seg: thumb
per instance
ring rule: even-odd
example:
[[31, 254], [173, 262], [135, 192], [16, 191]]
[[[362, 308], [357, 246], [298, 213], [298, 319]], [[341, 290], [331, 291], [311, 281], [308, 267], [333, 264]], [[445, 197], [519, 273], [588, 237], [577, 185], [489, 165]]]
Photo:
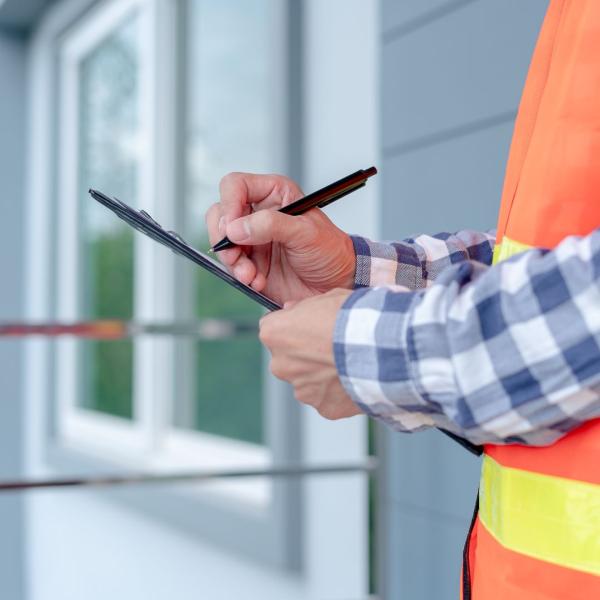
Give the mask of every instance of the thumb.
[[245, 245], [258, 245], [273, 242], [279, 242], [289, 247], [301, 245], [302, 241], [313, 227], [311, 223], [296, 216], [287, 215], [276, 210], [261, 210], [233, 221], [227, 225], [227, 235], [232, 242]]
[[291, 301], [285, 301], [283, 308], [286, 310], [290, 309], [296, 305], [298, 301], [289, 300]]

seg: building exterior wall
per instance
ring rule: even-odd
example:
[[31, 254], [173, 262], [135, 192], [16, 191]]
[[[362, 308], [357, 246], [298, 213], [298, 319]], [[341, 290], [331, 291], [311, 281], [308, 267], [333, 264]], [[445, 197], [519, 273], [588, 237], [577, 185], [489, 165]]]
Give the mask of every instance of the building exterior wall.
[[[2, 283], [0, 287], [0, 320], [23, 318], [23, 271], [24, 263], [22, 251], [24, 223], [23, 218], [25, 110], [23, 101], [25, 93], [25, 61], [26, 47], [25, 40], [19, 35], [0, 32], [0, 223], [2, 227], [0, 238], [0, 271]], [[0, 401], [0, 473], [6, 477], [19, 477], [23, 472], [23, 427], [22, 378], [23, 348], [21, 342], [0, 340], [0, 379], [2, 390]], [[20, 599], [24, 592], [24, 498], [18, 495], [3, 495], [0, 499], [0, 579], [2, 587], [1, 597]]]
[[[514, 119], [533, 47], [548, 0], [488, 2], [477, 0], [402, 0], [382, 0], [381, 55], [382, 234], [384, 239], [398, 239], [422, 232], [431, 233], [469, 228], [494, 229]], [[384, 462], [380, 500], [381, 518], [381, 581], [384, 598], [446, 599], [457, 598], [462, 549], [475, 500], [479, 473], [479, 460], [437, 432], [406, 436], [381, 429], [381, 443]]]

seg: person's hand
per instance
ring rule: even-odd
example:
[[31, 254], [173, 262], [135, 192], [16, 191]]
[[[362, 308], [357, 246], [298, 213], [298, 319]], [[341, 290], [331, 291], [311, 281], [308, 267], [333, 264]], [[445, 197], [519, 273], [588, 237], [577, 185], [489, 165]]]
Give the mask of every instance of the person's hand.
[[337, 313], [351, 291], [336, 288], [328, 293], [312, 297], [292, 305], [289, 302], [283, 310], [276, 311], [262, 318], [260, 322], [260, 339], [271, 353], [271, 370], [274, 375], [292, 384], [296, 398], [302, 403], [312, 406], [324, 417], [330, 419], [339, 419], [361, 414], [360, 410], [346, 393], [338, 377], [333, 354], [333, 334]]
[[213, 245], [226, 235], [240, 246], [219, 252], [219, 258], [236, 278], [278, 302], [295, 301], [328, 291], [336, 287], [351, 288], [355, 271], [355, 255], [350, 237], [334, 225], [321, 210], [313, 209], [302, 215], [292, 216], [280, 213], [278, 209], [295, 201], [305, 195], [293, 181], [283, 176], [231, 173], [222, 179], [220, 185], [221, 200], [208, 210], [206, 218], [210, 241]]

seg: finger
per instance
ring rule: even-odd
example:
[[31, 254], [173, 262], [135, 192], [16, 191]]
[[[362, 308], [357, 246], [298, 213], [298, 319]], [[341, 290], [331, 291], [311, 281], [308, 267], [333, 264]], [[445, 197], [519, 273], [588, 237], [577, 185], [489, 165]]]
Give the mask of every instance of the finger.
[[259, 338], [262, 344], [270, 351], [274, 341], [274, 333], [277, 327], [278, 317], [277, 312], [269, 313], [263, 316], [259, 321]]
[[253, 280], [250, 284], [253, 289], [259, 292], [263, 291], [266, 286], [267, 281], [265, 275], [258, 270]]
[[289, 300], [291, 301], [286, 301], [284, 304], [284, 308], [285, 310], [290, 309], [297, 304], [297, 301], [293, 301]]
[[225, 236], [226, 226], [221, 210], [221, 207], [219, 203], [215, 203], [209, 207], [205, 215], [205, 219], [209, 240], [211, 246], [215, 244]]
[[286, 361], [282, 360], [277, 357], [272, 357], [270, 363], [269, 367], [272, 374], [280, 380], [289, 381], [289, 376], [288, 372], [286, 368]]
[[229, 223], [227, 227], [227, 235], [230, 240], [238, 244], [251, 245], [260, 245], [272, 242], [279, 242], [290, 248], [298, 248], [304, 245], [315, 233], [315, 226], [311, 221], [300, 216], [293, 216], [272, 210], [266, 210], [253, 213]]
[[[212, 247], [226, 236], [226, 225], [225, 218], [222, 213], [222, 208], [219, 202], [211, 206], [206, 213], [205, 218], [210, 243]], [[230, 266], [238, 259], [242, 251], [238, 246], [218, 253], [219, 260], [225, 265]]]
[[238, 280], [247, 285], [250, 285], [254, 280], [257, 274], [256, 265], [243, 253], [241, 253], [237, 260], [232, 264], [230, 268], [233, 274]]
[[242, 249], [238, 246], [231, 248], [217, 252], [216, 254], [221, 262], [229, 267], [233, 267], [237, 260], [238, 260], [245, 255]]
[[300, 189], [293, 181], [282, 178], [282, 182], [276, 183], [271, 194], [263, 199], [252, 203], [253, 210], [256, 211], [270, 209], [279, 209], [288, 205], [303, 197], [304, 195]]
[[246, 247], [240, 247], [233, 250], [239, 250], [238, 255], [231, 264], [226, 265], [229, 272], [235, 277], [243, 283], [250, 286], [258, 274], [258, 267], [250, 257], [246, 253]]
[[229, 221], [238, 218], [244, 214], [244, 209], [248, 208], [255, 202], [259, 202], [272, 195], [275, 185], [276, 176], [261, 175], [234, 172], [227, 175], [220, 181], [220, 200], [223, 214]]
[[223, 213], [229, 221], [244, 215], [244, 208], [253, 205], [257, 208], [263, 209], [284, 206], [303, 196], [302, 192], [292, 180], [279, 175], [243, 173], [236, 172], [226, 175], [220, 182], [221, 203], [223, 207]]

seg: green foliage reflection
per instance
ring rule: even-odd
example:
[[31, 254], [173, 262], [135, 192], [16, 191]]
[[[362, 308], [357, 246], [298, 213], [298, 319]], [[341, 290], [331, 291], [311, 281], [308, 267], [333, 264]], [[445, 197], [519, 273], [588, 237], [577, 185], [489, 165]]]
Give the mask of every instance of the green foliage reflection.
[[[133, 313], [133, 231], [119, 226], [118, 230], [100, 235], [88, 244], [88, 257], [89, 277], [87, 289], [90, 294], [89, 303], [92, 313], [92, 318], [99, 319], [115, 318], [129, 319]], [[85, 400], [84, 407], [123, 418], [132, 418], [133, 368], [133, 343], [127, 339], [117, 341], [92, 341], [87, 343], [86, 348], [87, 394], [82, 394]]]
[[[195, 418], [195, 429], [215, 434], [255, 443], [264, 443], [262, 399], [262, 348], [256, 336], [251, 335], [247, 337], [221, 341], [201, 342], [196, 345], [196, 382], [197, 386]], [[196, 290], [196, 315], [201, 318], [222, 318], [258, 320], [262, 314], [261, 307], [208, 273], [199, 269], [195, 272]], [[207, 246], [205, 241], [201, 246]]]

